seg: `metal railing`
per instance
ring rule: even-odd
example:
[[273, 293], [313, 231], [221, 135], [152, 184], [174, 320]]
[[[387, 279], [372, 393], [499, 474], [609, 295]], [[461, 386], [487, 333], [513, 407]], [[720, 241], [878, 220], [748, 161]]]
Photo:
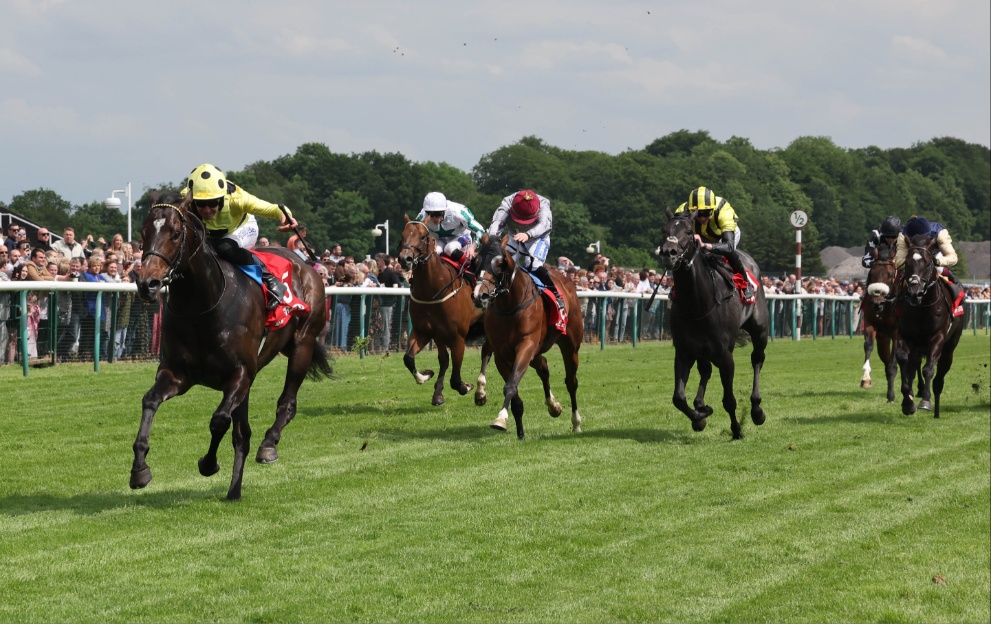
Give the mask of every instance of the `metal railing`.
[[[0, 282], [0, 364], [20, 363], [26, 376], [31, 365], [54, 365], [66, 362], [91, 363], [97, 372], [101, 362], [157, 360], [159, 355], [161, 303], [147, 304], [137, 298], [134, 284], [47, 282]], [[333, 353], [356, 352], [360, 355], [406, 350], [410, 326], [408, 288], [327, 287], [328, 313], [320, 340]], [[641, 341], [669, 340], [670, 336], [670, 297], [659, 293], [648, 309], [649, 294], [596, 291], [580, 291], [587, 343], [599, 343], [601, 350], [608, 344], [629, 343], [634, 347]], [[767, 295], [770, 317], [770, 338], [798, 340], [861, 336], [860, 299], [856, 296], [796, 295]], [[988, 335], [991, 324], [991, 300], [965, 300], [965, 326], [976, 335], [979, 330]]]

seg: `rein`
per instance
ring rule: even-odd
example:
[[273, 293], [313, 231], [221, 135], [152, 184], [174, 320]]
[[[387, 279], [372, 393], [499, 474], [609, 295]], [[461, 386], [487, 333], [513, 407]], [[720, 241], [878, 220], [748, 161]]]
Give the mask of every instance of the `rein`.
[[[683, 272], [694, 278], [694, 274], [689, 272], [695, 262], [701, 254], [701, 248], [694, 236], [694, 230], [692, 230], [691, 244], [685, 246], [684, 250], [677, 258], [671, 270], [675, 272]], [[680, 314], [686, 321], [699, 321], [706, 318], [725, 301], [734, 296], [732, 289], [729, 294], [721, 299], [716, 299], [711, 307], [698, 317], [686, 317]], [[704, 267], [713, 285], [713, 292], [717, 292], [715, 270], [708, 267]], [[676, 236], [668, 236], [666, 240], [676, 244], [680, 242]], [[658, 282], [648, 304], [648, 308], [653, 301], [660, 283]], [[676, 277], [674, 286], [677, 287], [678, 281]], [[672, 307], [672, 313], [679, 308]]]
[[[188, 226], [186, 217], [179, 208], [171, 204], [156, 204], [151, 207], [150, 211], [157, 207], [168, 207], [176, 211], [182, 225], [179, 249], [174, 259], [170, 259], [162, 253], [154, 249], [146, 250], [142, 257], [153, 256], [158, 257], [168, 264], [169, 270], [162, 279], [162, 283], [167, 286], [184, 275], [177, 270], [181, 264], [186, 243]], [[223, 288], [217, 300], [207, 309], [194, 314], [184, 314], [177, 311], [173, 306], [173, 298], [169, 297], [167, 305], [170, 312], [182, 316], [197, 316], [205, 314], [213, 310], [222, 301], [227, 290], [227, 277], [221, 267], [220, 272], [223, 282]], [[193, 259], [201, 250], [198, 245], [189, 256], [187, 263]]]
[[912, 307], [931, 307], [935, 305], [944, 298], [943, 290], [937, 287], [937, 295], [931, 303], [922, 305], [922, 301], [928, 293], [931, 288], [938, 283], [940, 279], [936, 264], [935, 259], [928, 249], [921, 247], [911, 247], [908, 253], [919, 252], [926, 254], [927, 258], [926, 262], [931, 274], [923, 283], [921, 294], [919, 295], [920, 305], [916, 305], [912, 304], [911, 300], [913, 296], [908, 292], [908, 286], [912, 281], [913, 278], [918, 278], [918, 281], [922, 282], [922, 278], [917, 274], [909, 276], [907, 270], [903, 276], [902, 281], [904, 286], [901, 294]]
[[[464, 266], [448, 283], [442, 287], [427, 300], [418, 299], [410, 293], [410, 299], [417, 303], [425, 305], [433, 305], [443, 303], [456, 295], [466, 283], [463, 277]], [[417, 266], [425, 264], [436, 254], [436, 249], [434, 244], [429, 254], [423, 248], [415, 246], [411, 244], [404, 244], [401, 249], [409, 249], [417, 252], [417, 256], [411, 261], [411, 273]], [[439, 295], [452, 286], [459, 277], [462, 279], [462, 283], [456, 288], [441, 299], [436, 299]], [[423, 222], [417, 221], [411, 221], [406, 225], [413, 224], [423, 226], [428, 232], [427, 246], [430, 244], [429, 230]]]
[[[501, 295], [510, 293], [518, 271], [520, 266], [514, 262], [513, 271], [508, 276], [508, 285], [506, 285], [507, 279], [507, 273], [503, 272], [497, 279], [484, 279], [480, 273], [479, 278], [492, 283], [495, 287], [492, 297], [493, 302]], [[540, 295], [540, 291], [534, 283], [533, 288], [534, 293], [529, 298], [519, 303], [513, 308], [509, 310], [503, 310], [496, 307], [489, 306], [495, 313], [504, 316], [511, 316], [516, 314], [531, 305]]]

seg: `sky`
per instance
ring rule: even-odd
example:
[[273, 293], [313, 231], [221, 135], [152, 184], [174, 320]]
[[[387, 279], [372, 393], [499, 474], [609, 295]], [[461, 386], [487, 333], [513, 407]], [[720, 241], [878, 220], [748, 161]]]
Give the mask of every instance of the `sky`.
[[303, 143], [320, 142], [336, 153], [399, 152], [414, 162], [444, 162], [468, 172], [487, 154], [531, 134], [558, 148], [619, 154], [679, 130], [706, 131], [717, 141], [743, 136], [759, 149], [783, 148], [799, 136], [828, 136], [840, 147], [908, 147], [943, 135], [991, 146], [991, 6], [988, 0], [722, 1], [529, 0], [500, 2], [278, 0], [126, 2], [105, 0], [0, 0], [0, 203], [31, 189], [49, 188], [76, 206], [102, 200], [131, 182], [133, 199], [162, 182], [178, 183], [196, 166], [207, 161], [229, 171], [292, 153]]

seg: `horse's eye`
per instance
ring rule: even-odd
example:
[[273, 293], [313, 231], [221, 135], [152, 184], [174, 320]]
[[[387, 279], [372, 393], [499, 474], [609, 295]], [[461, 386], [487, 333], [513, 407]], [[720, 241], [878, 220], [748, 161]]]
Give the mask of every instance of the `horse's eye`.
[[178, 231], [173, 231], [171, 239], [174, 241], [178, 241], [180, 238], [181, 233]]

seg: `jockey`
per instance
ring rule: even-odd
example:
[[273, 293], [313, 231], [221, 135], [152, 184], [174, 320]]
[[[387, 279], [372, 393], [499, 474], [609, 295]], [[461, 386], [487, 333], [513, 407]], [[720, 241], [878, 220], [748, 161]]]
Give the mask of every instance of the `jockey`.
[[865, 252], [861, 262], [864, 268], [871, 268], [876, 256], [876, 251], [883, 244], [893, 251], [896, 250], [897, 240], [903, 238], [902, 231], [902, 224], [899, 217], [893, 215], [887, 217], [878, 229], [872, 230], [865, 248]]
[[470, 261], [475, 255], [475, 240], [484, 232], [484, 228], [475, 218], [471, 211], [464, 205], [447, 200], [442, 192], [430, 192], [425, 196], [422, 209], [416, 219], [424, 224], [437, 241], [435, 251], [448, 257], [457, 262]]
[[182, 192], [183, 197], [191, 194], [192, 207], [206, 226], [209, 242], [219, 257], [237, 265], [260, 267], [263, 281], [269, 293], [268, 310], [274, 309], [287, 293], [283, 283], [268, 271], [262, 262], [248, 250], [254, 248], [259, 232], [255, 215], [281, 220], [278, 231], [287, 231], [298, 225], [286, 206], [267, 202], [256, 197], [226, 179], [223, 172], [211, 164], [203, 164], [192, 171]]
[[735, 273], [740, 274], [745, 280], [747, 285], [743, 295], [744, 299], [750, 301], [755, 295], [755, 289], [737, 252], [740, 235], [737, 215], [728, 201], [715, 195], [713, 191], [705, 187], [700, 187], [691, 191], [688, 201], [680, 206], [675, 212], [697, 211], [694, 222], [695, 237], [702, 249], [726, 258]]
[[962, 290], [962, 286], [949, 269], [957, 264], [958, 258], [957, 254], [952, 244], [952, 240], [947, 229], [939, 223], [929, 221], [923, 217], [913, 216], [905, 225], [902, 236], [897, 239], [895, 255], [895, 264], [900, 270], [903, 266], [912, 240], [915, 236], [926, 235], [932, 238], [934, 237], [939, 250], [934, 257], [938, 272], [947, 279], [957, 296]]
[[567, 312], [563, 300], [544, 263], [549, 251], [552, 220], [550, 201], [531, 190], [522, 190], [504, 198], [494, 214], [488, 232], [489, 236], [498, 236], [508, 229], [511, 239], [507, 248], [516, 263], [539, 278], [554, 295], [559, 309], [558, 321], [555, 326], [561, 332], [567, 331]]

